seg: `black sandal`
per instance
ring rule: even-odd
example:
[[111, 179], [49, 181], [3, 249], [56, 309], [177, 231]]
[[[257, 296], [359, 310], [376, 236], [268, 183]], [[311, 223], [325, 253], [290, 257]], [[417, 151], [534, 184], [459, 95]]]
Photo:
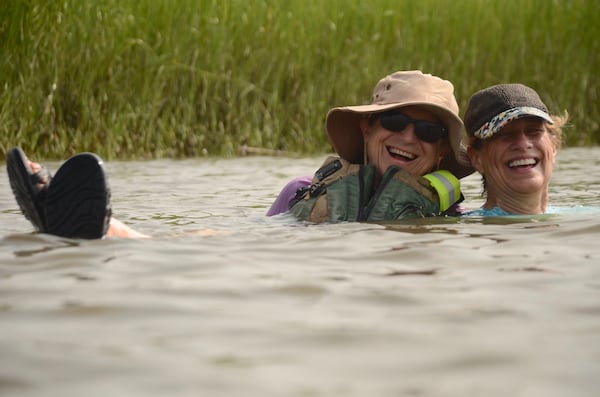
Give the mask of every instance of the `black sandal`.
[[110, 190], [102, 159], [93, 153], [82, 153], [72, 157], [62, 164], [52, 179], [47, 192], [45, 207], [47, 233], [63, 237], [89, 239], [101, 238], [106, 234], [111, 216]]
[[7, 153], [7, 172], [9, 177], [10, 185], [16, 200], [23, 214], [33, 225], [39, 232], [46, 232], [47, 228], [45, 212], [45, 198], [49, 183], [52, 178], [50, 174], [46, 168], [42, 168], [39, 172], [34, 173], [29, 165], [26, 155], [20, 147], [14, 147]]

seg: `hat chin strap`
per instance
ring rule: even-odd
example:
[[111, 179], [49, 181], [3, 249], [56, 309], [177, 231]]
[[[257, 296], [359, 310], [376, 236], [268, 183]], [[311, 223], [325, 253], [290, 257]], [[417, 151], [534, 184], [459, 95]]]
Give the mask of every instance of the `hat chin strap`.
[[440, 154], [438, 158], [437, 164], [435, 170], [439, 170], [441, 167], [442, 162], [444, 158], [444, 155], [442, 154]]

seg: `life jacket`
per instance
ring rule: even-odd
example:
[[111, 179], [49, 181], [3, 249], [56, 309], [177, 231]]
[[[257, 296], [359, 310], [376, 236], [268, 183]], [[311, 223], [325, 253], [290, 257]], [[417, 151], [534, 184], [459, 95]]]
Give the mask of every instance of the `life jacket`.
[[426, 217], [441, 215], [455, 204], [463, 200], [458, 179], [448, 171], [442, 170], [433, 172], [422, 177], [413, 175], [397, 166], [390, 166], [384, 174], [376, 190], [373, 190], [376, 172], [375, 167], [371, 165], [352, 164], [343, 159], [331, 156], [327, 159], [315, 174], [310, 186], [299, 189], [290, 204], [290, 210], [298, 219], [316, 222], [367, 221], [379, 221]]

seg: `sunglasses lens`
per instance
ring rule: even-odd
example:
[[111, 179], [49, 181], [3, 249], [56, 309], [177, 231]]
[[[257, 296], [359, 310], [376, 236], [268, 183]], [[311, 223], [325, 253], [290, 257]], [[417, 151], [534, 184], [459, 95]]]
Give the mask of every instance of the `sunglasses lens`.
[[436, 143], [446, 132], [446, 128], [439, 124], [433, 122], [422, 120], [415, 120], [401, 113], [387, 113], [380, 116], [380, 122], [382, 127], [393, 132], [402, 132], [411, 122], [414, 126], [414, 131], [417, 138], [422, 141], [429, 143]]
[[415, 123], [415, 135], [421, 140], [428, 143], [434, 143], [438, 141], [442, 136], [445, 132], [445, 127], [433, 123], [425, 122], [421, 122], [419, 123]]
[[380, 117], [380, 121], [383, 128], [393, 132], [400, 132], [406, 128], [410, 124], [411, 120], [410, 118], [400, 113], [396, 113], [392, 114], [385, 114]]

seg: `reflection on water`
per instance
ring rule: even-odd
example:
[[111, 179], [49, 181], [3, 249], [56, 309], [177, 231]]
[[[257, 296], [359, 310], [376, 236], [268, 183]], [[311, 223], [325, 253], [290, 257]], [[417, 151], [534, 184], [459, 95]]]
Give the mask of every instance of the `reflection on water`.
[[[113, 192], [113, 208], [117, 217], [156, 238], [138, 241], [115, 239], [80, 241], [30, 233], [31, 227], [17, 210], [3, 168], [0, 177], [0, 394], [10, 396], [199, 396], [363, 396], [367, 395], [416, 396], [594, 396], [600, 386], [600, 283], [599, 212], [588, 207], [599, 206], [600, 158], [598, 149], [564, 149], [551, 188], [552, 205], [574, 207], [570, 212], [533, 217], [428, 219], [380, 224], [306, 225], [286, 216], [267, 218], [263, 215], [280, 188], [293, 176], [314, 172], [323, 158], [290, 159], [280, 158], [205, 159], [177, 161], [117, 162], [107, 163]], [[474, 208], [481, 204], [479, 178], [473, 175], [463, 182], [467, 203]]]

